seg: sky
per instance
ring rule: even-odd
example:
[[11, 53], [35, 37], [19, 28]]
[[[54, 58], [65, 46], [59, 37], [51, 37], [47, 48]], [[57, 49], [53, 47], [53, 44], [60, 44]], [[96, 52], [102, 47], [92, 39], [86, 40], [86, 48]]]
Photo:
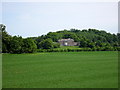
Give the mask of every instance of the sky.
[[66, 29], [70, 29], [73, 28], [82, 30], [83, 29], [87, 29], [91, 28], [95, 29], [104, 30], [111, 33], [115, 33], [115, 35], [118, 31], [118, 3], [116, 2], [3, 2], [2, 5], [2, 23], [6, 25], [7, 27], [7, 32], [11, 35], [19, 35], [23, 37], [30, 37], [39, 36], [45, 34], [46, 34], [49, 32], [53, 32]]

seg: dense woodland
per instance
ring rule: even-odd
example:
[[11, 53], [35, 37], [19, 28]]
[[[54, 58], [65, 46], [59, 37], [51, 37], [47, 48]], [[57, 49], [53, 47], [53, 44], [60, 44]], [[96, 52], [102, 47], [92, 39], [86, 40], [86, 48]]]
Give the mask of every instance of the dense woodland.
[[[1, 24], [0, 27], [0, 37], [2, 41], [2, 47], [0, 47], [1, 48], [3, 53], [32, 53], [38, 51], [42, 52], [47, 51], [53, 52], [56, 51], [89, 51], [116, 51], [120, 50], [120, 33], [115, 34], [107, 33], [106, 31], [102, 30], [91, 29], [77, 30], [79, 29], [62, 30], [55, 32], [50, 32], [46, 35], [42, 35], [37, 37], [33, 37], [23, 38], [20, 36], [12, 36], [7, 33], [5, 29], [6, 27], [5, 25]], [[56, 48], [60, 48], [60, 44], [56, 42], [60, 39], [66, 39], [69, 38], [74, 39], [75, 42], [79, 42], [80, 44], [80, 46], [76, 49], [70, 49], [64, 50], [58, 49]], [[2, 37], [1, 35], [2, 33]]]

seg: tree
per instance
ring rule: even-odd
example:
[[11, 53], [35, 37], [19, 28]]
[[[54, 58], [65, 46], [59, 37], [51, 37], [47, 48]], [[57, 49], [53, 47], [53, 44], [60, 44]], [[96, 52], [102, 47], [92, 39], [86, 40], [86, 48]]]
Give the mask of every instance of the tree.
[[64, 39], [70, 38], [75, 40], [73, 41], [79, 41], [79, 39], [75, 33], [67, 32], [68, 33], [64, 33], [62, 38], [66, 38]]
[[117, 33], [118, 43], [120, 47], [120, 33]]
[[80, 42], [80, 46], [78, 47], [87, 47], [87, 41], [86, 41], [83, 39], [81, 39]]
[[88, 43], [88, 47], [90, 48], [94, 48], [95, 47], [95, 43], [91, 42], [92, 43]]
[[10, 51], [8, 52], [13, 53], [23, 53], [22, 50], [23, 40], [21, 36], [16, 37], [18, 36], [13, 36], [10, 43]]
[[59, 48], [60, 46], [60, 44], [56, 42], [53, 42], [53, 47], [55, 48]]
[[2, 51], [4, 53], [31, 53], [36, 51], [36, 44], [38, 49], [47, 49], [58, 48], [61, 46], [56, 42], [60, 39], [67, 39], [69, 38], [74, 39], [75, 42], [80, 42], [80, 46], [78, 47], [89, 48], [95, 50], [119, 50], [120, 42], [120, 33], [114, 34], [107, 33], [106, 31], [93, 29], [87, 29], [81, 30], [75, 29], [65, 30], [65, 29], [60, 31], [54, 32], [50, 32], [46, 35], [44, 35], [36, 37], [31, 37], [23, 39], [22, 37], [18, 36], [13, 36], [9, 35], [6, 31], [6, 26], [2, 24], [0, 24], [0, 52]]
[[6, 30], [6, 26], [2, 24], [0, 24], [0, 34], [1, 32], [0, 36], [1, 34], [0, 40], [2, 40], [1, 43], [2, 41], [2, 46], [0, 45], [2, 48], [2, 52], [5, 53], [9, 53], [10, 45], [11, 40], [12, 36], [7, 33]]
[[23, 42], [22, 51], [25, 53], [31, 53], [36, 52], [37, 48], [36, 44], [35, 43], [32, 39], [28, 38], [24, 39], [23, 38]]
[[7, 32], [5, 31], [6, 27], [6, 26], [2, 24], [0, 24], [0, 32]]
[[53, 43], [52, 39], [48, 38], [49, 39], [46, 39], [40, 42], [39, 44], [39, 48], [42, 49], [52, 49], [53, 47]]
[[57, 42], [58, 40], [59, 38], [60, 40], [58, 33], [54, 32], [50, 32], [45, 36], [48, 38], [50, 38], [54, 41], [52, 42]]

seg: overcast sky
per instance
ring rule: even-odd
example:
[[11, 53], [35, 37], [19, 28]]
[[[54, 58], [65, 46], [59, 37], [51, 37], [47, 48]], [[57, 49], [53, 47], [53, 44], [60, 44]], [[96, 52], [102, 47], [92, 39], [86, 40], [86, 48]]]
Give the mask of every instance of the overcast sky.
[[35, 36], [39, 36], [43, 34], [46, 34], [51, 31], [56, 31], [65, 29], [69, 29], [74, 28], [82, 30], [83, 29], [93, 28], [95, 29], [104, 30], [111, 33], [117, 33], [118, 31], [118, 3], [116, 2], [102, 2], [104, 3], [96, 2], [53, 2], [4, 2], [2, 5], [2, 15], [3, 15], [2, 19], [3, 25], [4, 23], [7, 27], [7, 32], [12, 35], [19, 35], [24, 37]]

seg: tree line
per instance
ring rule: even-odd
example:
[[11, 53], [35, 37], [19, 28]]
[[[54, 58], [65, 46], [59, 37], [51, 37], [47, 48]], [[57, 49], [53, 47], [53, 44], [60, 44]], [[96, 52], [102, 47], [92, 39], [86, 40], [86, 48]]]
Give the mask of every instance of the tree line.
[[[0, 36], [2, 43], [1, 42], [0, 44], [2, 44], [2, 47], [0, 46], [2, 52], [5, 53], [32, 53], [38, 51], [48, 51], [52, 52], [53, 51], [57, 51], [56, 47], [57, 48], [60, 48], [60, 44], [58, 43], [57, 43], [59, 39], [65, 39], [69, 38], [74, 39], [75, 42], [79, 42], [80, 44], [79, 48], [74, 50], [69, 49], [67, 50], [60, 50], [63, 51], [88, 51], [101, 51], [112, 50], [117, 51], [115, 50], [120, 50], [120, 33], [115, 34], [107, 33], [106, 31], [102, 30], [91, 29], [77, 30], [79, 29], [62, 30], [55, 32], [49, 32], [48, 34], [39, 36], [37, 37], [33, 37], [23, 38], [20, 36], [12, 36], [7, 33], [5, 29], [6, 29], [6, 26], [2, 24], [0, 24]], [[81, 48], [83, 49], [80, 49]]]
[[35, 40], [33, 40], [29, 38], [23, 38], [20, 36], [12, 36], [7, 33], [5, 29], [7, 27], [5, 25], [1, 24], [0, 27], [0, 31], [2, 35], [2, 40], [1, 38], [2, 42], [2, 52], [5, 53], [32, 53], [36, 51], [37, 47], [34, 41]]
[[[100, 51], [104, 51], [108, 50], [106, 51], [110, 50], [113, 51], [120, 50], [120, 33], [115, 34], [107, 33], [107, 32], [103, 30], [91, 29], [77, 30], [79, 29], [71, 29], [69, 30], [62, 30], [55, 32], [50, 32], [46, 35], [42, 35], [37, 37], [29, 37], [32, 39], [36, 41], [37, 48], [39, 49], [43, 48], [41, 49], [46, 49], [41, 47], [42, 46], [39, 46], [42, 41], [47, 39], [50, 38], [53, 42], [57, 42], [60, 39], [65, 39], [69, 38], [74, 39], [75, 42], [79, 42], [80, 44], [79, 48], [83, 48], [83, 50], [85, 49], [86, 51], [86, 48], [91, 48], [87, 50], [91, 50], [95, 51], [95, 50]], [[57, 49], [59, 47], [58, 45]], [[49, 49], [51, 49], [50, 47]]]

